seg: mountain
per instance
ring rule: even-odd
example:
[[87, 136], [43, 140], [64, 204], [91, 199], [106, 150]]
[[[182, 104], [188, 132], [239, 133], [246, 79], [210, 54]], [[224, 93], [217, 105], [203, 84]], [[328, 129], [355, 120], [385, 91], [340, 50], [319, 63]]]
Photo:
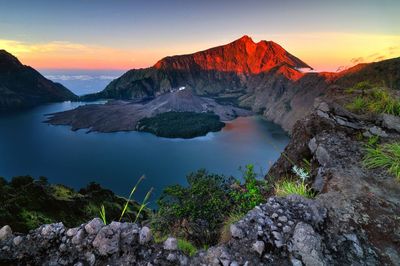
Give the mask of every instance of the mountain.
[[55, 83], [45, 78], [38, 72], [32, 68], [24, 65], [15, 57], [6, 51], [4, 50], [0, 50], [0, 111], [6, 111], [35, 106], [47, 102], [53, 102], [77, 99], [77, 96], [59, 83]]
[[131, 100], [140, 100], [157, 97], [180, 87], [191, 88], [196, 94], [213, 98], [219, 102], [229, 102], [261, 114], [268, 119], [282, 126], [286, 131], [290, 132], [295, 122], [310, 113], [315, 99], [325, 94], [332, 89], [343, 89], [361, 81], [368, 80], [374, 83], [383, 83], [394, 88], [400, 88], [400, 58], [396, 58], [368, 64], [361, 64], [337, 73], [324, 72], [320, 73], [306, 72], [302, 69], [313, 69], [301, 60], [286, 51], [279, 45], [271, 41], [261, 41], [256, 43], [247, 35], [231, 43], [192, 54], [166, 57], [157, 62], [153, 67], [143, 69], [131, 70], [112, 82], [100, 93], [85, 96], [83, 99], [90, 100], [104, 98]]
[[287, 75], [299, 76], [302, 74], [297, 69], [311, 67], [286, 51], [279, 45], [271, 41], [262, 41], [255, 43], [248, 35], [243, 37], [231, 43], [191, 54], [166, 57], [157, 62], [153, 67], [142, 69], [134, 69], [129, 71], [109, 84], [102, 92], [92, 95], [87, 95], [84, 99], [112, 98], [119, 99], [140, 99], [156, 96], [182, 86], [193, 89], [198, 95], [213, 96], [224, 94], [244, 94], [248, 78], [278, 67], [286, 68]]

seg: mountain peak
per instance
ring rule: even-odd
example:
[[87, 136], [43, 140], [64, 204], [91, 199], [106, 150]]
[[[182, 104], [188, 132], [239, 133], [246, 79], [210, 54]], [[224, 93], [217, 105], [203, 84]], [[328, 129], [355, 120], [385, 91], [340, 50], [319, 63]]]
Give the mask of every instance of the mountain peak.
[[285, 64], [293, 69], [302, 68], [312, 68], [301, 60], [288, 52], [278, 44], [271, 41], [262, 41], [255, 43], [249, 36], [245, 35], [240, 38], [228, 44], [212, 48], [191, 54], [166, 57], [157, 62], [154, 66], [157, 69], [187, 71], [197, 69], [207, 71], [213, 71], [228, 72], [244, 74], [257, 74], [268, 71], [277, 66]]
[[12, 67], [18, 67], [22, 66], [21, 62], [14, 56], [5, 50], [4, 49], [0, 49], [0, 70], [4, 69], [8, 69]]
[[253, 39], [247, 35], [243, 35], [243, 36], [235, 41], [234, 42], [240, 41], [241, 42], [250, 43], [254, 43]]

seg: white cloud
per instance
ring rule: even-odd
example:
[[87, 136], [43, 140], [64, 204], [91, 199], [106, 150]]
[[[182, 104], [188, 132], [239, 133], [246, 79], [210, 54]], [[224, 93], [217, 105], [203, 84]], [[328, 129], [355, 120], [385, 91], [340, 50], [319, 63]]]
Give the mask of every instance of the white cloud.
[[71, 75], [62, 74], [58, 75], [46, 75], [45, 77], [48, 79], [56, 81], [80, 81], [99, 80], [112, 80], [118, 78], [117, 76], [101, 75], [97, 76], [85, 75]]

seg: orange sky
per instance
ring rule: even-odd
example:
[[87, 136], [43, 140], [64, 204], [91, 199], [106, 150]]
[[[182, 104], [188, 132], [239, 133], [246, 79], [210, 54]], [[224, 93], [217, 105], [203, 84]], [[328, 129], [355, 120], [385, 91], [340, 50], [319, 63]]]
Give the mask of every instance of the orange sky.
[[[151, 66], [163, 56], [189, 53], [228, 43], [241, 36], [232, 36], [201, 43], [180, 42], [176, 43], [165, 43], [164, 45], [127, 49], [121, 49], [89, 44], [55, 41], [39, 43], [30, 43], [13, 40], [0, 39], [0, 46], [18, 57], [23, 63], [39, 69], [127, 69]], [[335, 71], [340, 67], [348, 67], [361, 62], [371, 62], [400, 56], [400, 35], [359, 34], [353, 33], [321, 33], [274, 34], [256, 34], [250, 35], [256, 42], [263, 39], [272, 40], [278, 43], [291, 53], [298, 57], [319, 71]]]

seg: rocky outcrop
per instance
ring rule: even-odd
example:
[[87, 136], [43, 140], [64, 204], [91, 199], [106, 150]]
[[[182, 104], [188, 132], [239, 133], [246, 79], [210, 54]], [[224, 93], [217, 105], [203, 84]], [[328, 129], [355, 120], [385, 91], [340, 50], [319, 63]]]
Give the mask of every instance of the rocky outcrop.
[[77, 99], [77, 96], [59, 83], [55, 83], [45, 78], [38, 72], [32, 68], [21, 64], [18, 59], [4, 50], [0, 50], [0, 112], [35, 106], [43, 103], [52, 102], [71, 100]]
[[148, 227], [141, 227], [136, 224], [113, 222], [108, 225], [104, 225], [100, 219], [96, 218], [91, 221], [76, 228], [67, 228], [61, 223], [44, 225], [26, 235], [14, 235], [10, 234], [0, 240], [1, 249], [0, 256], [0, 264], [21, 265], [149, 265], [149, 263], [155, 265], [175, 265], [179, 264], [184, 265], [188, 265], [188, 257], [178, 250], [175, 238], [169, 238], [163, 243], [155, 243]]
[[[337, 245], [331, 242], [326, 246], [333, 248], [330, 253], [333, 257], [334, 264], [348, 265], [356, 261], [362, 264], [381, 265], [397, 265], [400, 254], [399, 244], [400, 240], [400, 222], [397, 217], [400, 210], [400, 185], [394, 178], [381, 169], [375, 170], [366, 169], [362, 163], [366, 142], [361, 139], [374, 135], [379, 136], [382, 142], [400, 141], [400, 135], [394, 123], [398, 119], [386, 115], [370, 116], [359, 116], [351, 113], [334, 103], [316, 101], [316, 111], [310, 116], [295, 124], [292, 140], [284, 152], [294, 163], [298, 164], [305, 158], [310, 160], [313, 166], [313, 173], [314, 179], [313, 188], [321, 193], [316, 198], [316, 202], [322, 207], [327, 209], [329, 218], [325, 224], [324, 234], [327, 239], [337, 241]], [[282, 156], [269, 172], [270, 176], [278, 177], [283, 176], [290, 172], [293, 164]]]

